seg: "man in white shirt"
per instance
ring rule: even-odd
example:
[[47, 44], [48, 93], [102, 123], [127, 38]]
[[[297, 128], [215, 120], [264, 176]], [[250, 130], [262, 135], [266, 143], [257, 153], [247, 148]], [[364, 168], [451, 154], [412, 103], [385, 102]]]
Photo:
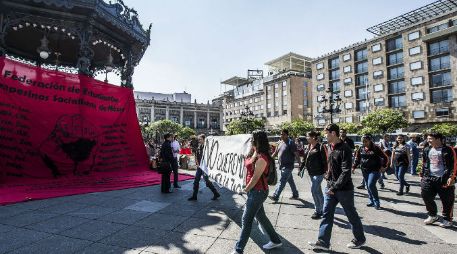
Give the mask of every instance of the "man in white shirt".
[[181, 148], [179, 143], [177, 139], [179, 137], [176, 135], [175, 134], [173, 142], [171, 143], [174, 160], [172, 167], [174, 178], [174, 188], [181, 188], [178, 184], [178, 172], [179, 164], [178, 160], [179, 152]]

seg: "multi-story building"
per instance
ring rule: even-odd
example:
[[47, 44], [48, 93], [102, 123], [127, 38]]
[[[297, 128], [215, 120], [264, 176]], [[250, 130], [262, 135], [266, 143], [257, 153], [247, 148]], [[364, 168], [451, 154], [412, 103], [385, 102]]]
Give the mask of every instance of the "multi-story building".
[[360, 122], [366, 114], [375, 109], [387, 107], [402, 110], [411, 126], [410, 130], [417, 130], [438, 122], [453, 122], [457, 120], [455, 95], [457, 91], [456, 81], [457, 75], [457, 0], [440, 0], [369, 28], [367, 30], [375, 34], [375, 38], [354, 44], [317, 58], [312, 61], [314, 104], [313, 108], [315, 124], [322, 127], [329, 122], [328, 114], [323, 114], [323, 97], [338, 96], [342, 99], [340, 108], [342, 112], [333, 116], [333, 122]]
[[185, 98], [180, 96], [168, 96], [166, 95], [158, 96], [158, 100], [156, 96], [161, 94], [145, 92], [134, 92], [137, 114], [140, 124], [147, 124], [156, 121], [167, 119], [191, 128], [195, 129], [197, 133], [218, 134], [221, 132], [222, 111], [220, 103], [203, 103], [191, 102], [191, 95], [186, 93], [180, 94], [185, 96]]
[[290, 121], [294, 119], [306, 119], [311, 120], [312, 113], [310, 77], [311, 69], [311, 59], [294, 53], [290, 53], [265, 63], [268, 73], [264, 78], [262, 70], [248, 70], [247, 78], [238, 77], [236, 76], [222, 82], [225, 85], [233, 86], [234, 88], [224, 93], [222, 102], [224, 122], [224, 129], [233, 119], [242, 119], [242, 113], [247, 111], [252, 113], [253, 117], [265, 119], [267, 128], [272, 128], [283, 122]]

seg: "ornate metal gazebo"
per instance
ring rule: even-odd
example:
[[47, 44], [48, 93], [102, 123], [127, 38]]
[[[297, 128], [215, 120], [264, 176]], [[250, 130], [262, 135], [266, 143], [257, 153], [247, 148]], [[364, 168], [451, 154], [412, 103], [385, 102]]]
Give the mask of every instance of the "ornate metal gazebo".
[[120, 0], [115, 0], [107, 2], [102, 0], [0, 0], [0, 56], [4, 56], [46, 68], [92, 76], [104, 73], [113, 72], [121, 76], [121, 86], [133, 88], [132, 77], [135, 67], [140, 61], [149, 45], [151, 25], [145, 31], [138, 19], [138, 13], [133, 9], [128, 7]]

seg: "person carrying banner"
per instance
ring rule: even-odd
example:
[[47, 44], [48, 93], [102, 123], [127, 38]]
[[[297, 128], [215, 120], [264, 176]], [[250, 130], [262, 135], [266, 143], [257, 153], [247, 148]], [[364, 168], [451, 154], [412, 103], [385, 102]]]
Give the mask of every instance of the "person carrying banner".
[[352, 154], [351, 148], [339, 138], [339, 127], [335, 124], [328, 124], [325, 129], [327, 139], [330, 145], [330, 150], [328, 156], [328, 170], [326, 174], [327, 184], [324, 203], [323, 218], [321, 222], [317, 241], [308, 243], [316, 250], [329, 250], [336, 206], [340, 203], [352, 227], [352, 231], [354, 238], [347, 246], [348, 248], [357, 249], [364, 245], [366, 241], [362, 223], [354, 205], [354, 187], [351, 176]]
[[192, 196], [187, 200], [192, 201], [196, 201], [199, 189], [199, 183], [201, 179], [202, 175], [204, 180], [207, 187], [213, 192], [213, 196], [212, 200], [217, 200], [220, 196], [220, 195], [212, 183], [209, 179], [207, 173], [206, 175], [200, 167], [201, 160], [203, 155], [203, 151], [205, 142], [205, 136], [206, 135], [202, 134], [198, 136], [198, 140], [199, 144], [197, 149], [196, 150], [196, 157], [197, 169], [193, 185], [193, 192]]
[[281, 171], [281, 177], [279, 183], [276, 187], [275, 191], [273, 195], [268, 198], [276, 202], [279, 200], [280, 195], [284, 188], [288, 182], [292, 191], [292, 195], [291, 199], [299, 199], [299, 194], [297, 189], [293, 178], [292, 173], [294, 166], [295, 160], [300, 161], [299, 157], [295, 143], [289, 136], [289, 132], [286, 128], [281, 131], [281, 139], [276, 150], [272, 156], [273, 157], [278, 156], [279, 167]]
[[422, 155], [423, 163], [422, 169], [420, 173], [421, 181], [421, 195], [424, 201], [428, 214], [428, 218], [423, 222], [427, 225], [430, 225], [441, 219], [437, 214], [437, 207], [434, 200], [437, 194], [438, 194], [441, 200], [443, 208], [443, 216], [442, 220], [438, 225], [442, 227], [451, 227], [453, 218], [453, 209], [455, 197], [455, 186], [454, 186], [457, 173], [457, 167], [456, 154], [452, 147], [447, 146], [442, 143], [444, 136], [439, 133], [431, 133], [427, 135], [427, 139], [430, 144], [424, 151]]
[[235, 249], [231, 254], [243, 253], [245, 247], [249, 239], [254, 219], [255, 217], [263, 229], [269, 236], [270, 240], [267, 244], [263, 245], [263, 248], [268, 250], [282, 246], [281, 240], [272, 225], [265, 212], [263, 204], [268, 196], [268, 183], [267, 178], [270, 163], [274, 163], [274, 161], [270, 154], [270, 150], [267, 135], [264, 131], [254, 131], [252, 140], [253, 154], [245, 160], [245, 164], [247, 171], [246, 182], [246, 186], [244, 190], [247, 194], [247, 199], [242, 218], [242, 224], [241, 233], [238, 241], [236, 242]]
[[174, 188], [181, 188], [178, 184], [178, 177], [179, 159], [179, 152], [181, 148], [181, 147], [178, 140], [177, 141], [178, 136], [176, 135], [175, 134], [171, 144], [174, 159], [173, 162], [172, 167], [174, 178]]
[[311, 191], [314, 202], [315, 210], [314, 214], [310, 217], [313, 219], [321, 219], [323, 212], [324, 198], [321, 185], [324, 175], [327, 170], [328, 166], [327, 161], [327, 154], [326, 147], [318, 142], [320, 133], [313, 131], [307, 133], [307, 138], [308, 146], [305, 147], [304, 154], [304, 160], [300, 167], [299, 175], [303, 177], [304, 170], [306, 169], [310, 176], [311, 180]]
[[[168, 133], [164, 135], [164, 141], [161, 147], [160, 151], [161, 165], [165, 168], [162, 172], [161, 187], [161, 192], [164, 193], [171, 193], [170, 189], [171, 185], [170, 180], [170, 174], [172, 169], [172, 165], [174, 160], [173, 154], [171, 146], [171, 142], [173, 139], [173, 135], [169, 133]], [[168, 166], [163, 166], [166, 165]]]

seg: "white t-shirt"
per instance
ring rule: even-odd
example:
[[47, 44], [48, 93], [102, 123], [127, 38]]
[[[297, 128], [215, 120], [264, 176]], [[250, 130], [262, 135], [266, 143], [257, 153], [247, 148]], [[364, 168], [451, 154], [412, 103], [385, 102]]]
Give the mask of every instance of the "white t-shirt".
[[430, 150], [429, 154], [430, 168], [430, 175], [433, 176], [437, 177], [441, 177], [443, 176], [445, 171], [442, 156], [442, 148], [433, 148], [433, 146]]
[[180, 150], [180, 145], [178, 141], [176, 140], [174, 140], [171, 144], [172, 149], [173, 153], [173, 155], [176, 159], [177, 158]]

